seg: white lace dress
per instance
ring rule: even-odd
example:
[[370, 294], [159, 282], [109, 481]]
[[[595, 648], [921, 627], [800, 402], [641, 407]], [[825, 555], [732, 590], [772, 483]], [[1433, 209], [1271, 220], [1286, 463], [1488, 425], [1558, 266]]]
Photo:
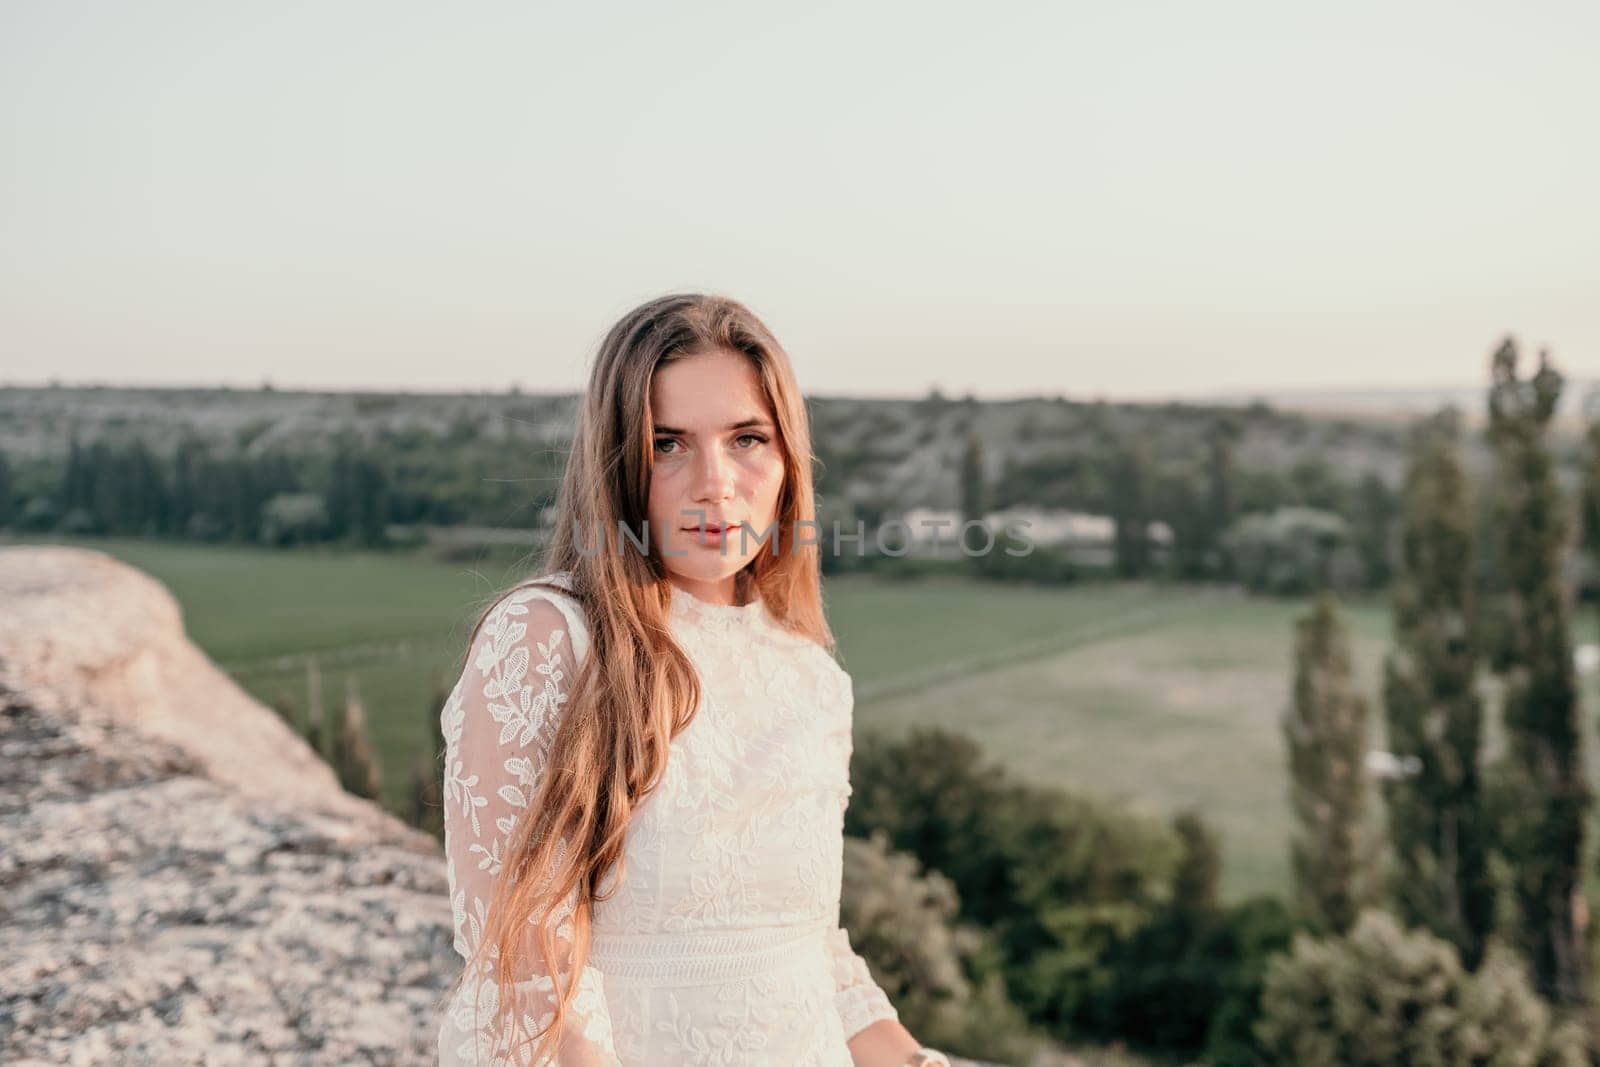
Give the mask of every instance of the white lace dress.
[[[761, 602], [723, 607], [675, 590], [670, 611], [673, 632], [698, 669], [704, 695], [692, 725], [672, 742], [665, 779], [634, 813], [625, 844], [626, 872], [614, 896], [595, 905], [592, 946], [570, 1014], [559, 1064], [850, 1066], [846, 1040], [872, 1022], [898, 1015], [839, 925], [843, 816], [848, 797], [853, 695], [850, 676], [816, 643], [783, 631]], [[441, 714], [446, 750], [444, 789], [446, 855], [457, 950], [465, 960], [475, 947], [511, 830], [540, 781], [574, 668], [587, 651], [588, 633], [576, 600], [544, 589], [520, 589], [500, 599], [485, 622]], [[442, 1020], [438, 1047], [442, 1066], [486, 1063], [494, 998], [488, 972], [469, 976]], [[549, 975], [531, 965], [522, 986], [541, 1004], [554, 1004]], [[475, 986], [483, 987], [475, 1018]]]

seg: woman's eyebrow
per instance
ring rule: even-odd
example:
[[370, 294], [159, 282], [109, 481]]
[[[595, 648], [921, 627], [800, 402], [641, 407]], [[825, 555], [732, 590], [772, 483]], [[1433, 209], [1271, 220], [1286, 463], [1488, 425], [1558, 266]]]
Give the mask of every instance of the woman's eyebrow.
[[[750, 417], [726, 426], [724, 432], [747, 428], [757, 428], [772, 429], [771, 421], [757, 417]], [[688, 436], [688, 431], [674, 427], [657, 425], [654, 432], [661, 434]]]

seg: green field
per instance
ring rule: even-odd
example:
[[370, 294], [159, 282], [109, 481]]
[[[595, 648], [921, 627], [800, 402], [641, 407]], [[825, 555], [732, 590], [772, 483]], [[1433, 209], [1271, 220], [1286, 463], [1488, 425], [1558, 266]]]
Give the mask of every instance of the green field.
[[[1086, 791], [1159, 816], [1193, 804], [1224, 834], [1226, 896], [1286, 888], [1290, 821], [1278, 718], [1289, 696], [1293, 620], [1307, 608], [1305, 602], [1254, 598], [1226, 589], [1134, 583], [1031, 589], [953, 579], [908, 583], [854, 577], [831, 579], [825, 592], [842, 659], [856, 681], [857, 729], [896, 732], [924, 723], [970, 732], [1008, 771], [1031, 781]], [[181, 602], [191, 637], [257, 698], [305, 706], [308, 660], [315, 656], [329, 708], [353, 679], [367, 707], [385, 775], [385, 802], [399, 808], [409, 789], [409, 771], [426, 751], [437, 692], [453, 683], [469, 625], [516, 572], [505, 565], [448, 564], [418, 556], [194, 546], [140, 541], [81, 540], [149, 572], [169, 586]], [[1381, 597], [1348, 603], [1358, 673], [1365, 692], [1374, 696], [1389, 623]], [[1584, 679], [1588, 709], [1600, 708], [1593, 676]], [[1374, 745], [1381, 744], [1381, 711], [1373, 704]]]

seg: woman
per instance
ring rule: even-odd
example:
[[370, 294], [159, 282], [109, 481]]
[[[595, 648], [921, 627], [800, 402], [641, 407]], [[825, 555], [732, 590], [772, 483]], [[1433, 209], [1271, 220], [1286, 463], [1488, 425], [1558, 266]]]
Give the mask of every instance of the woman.
[[847, 803], [853, 695], [822, 610], [807, 414], [787, 357], [765, 326], [743, 305], [717, 296], [663, 296], [630, 312], [607, 333], [595, 361], [561, 488], [544, 574], [503, 594], [475, 628], [463, 673], [444, 705], [446, 850], [457, 949], [466, 962], [439, 1035], [440, 1063], [868, 1065], [944, 1062], [934, 1050], [920, 1050], [839, 925], [843, 813]]

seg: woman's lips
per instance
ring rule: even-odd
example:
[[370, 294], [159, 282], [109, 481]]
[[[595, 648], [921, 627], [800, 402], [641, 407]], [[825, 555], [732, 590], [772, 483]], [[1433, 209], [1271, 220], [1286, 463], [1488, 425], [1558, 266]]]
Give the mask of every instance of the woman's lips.
[[736, 534], [742, 524], [734, 523], [726, 526], [718, 526], [710, 524], [703, 526], [690, 527], [684, 528], [685, 531], [695, 535], [700, 544], [722, 544], [731, 536]]

